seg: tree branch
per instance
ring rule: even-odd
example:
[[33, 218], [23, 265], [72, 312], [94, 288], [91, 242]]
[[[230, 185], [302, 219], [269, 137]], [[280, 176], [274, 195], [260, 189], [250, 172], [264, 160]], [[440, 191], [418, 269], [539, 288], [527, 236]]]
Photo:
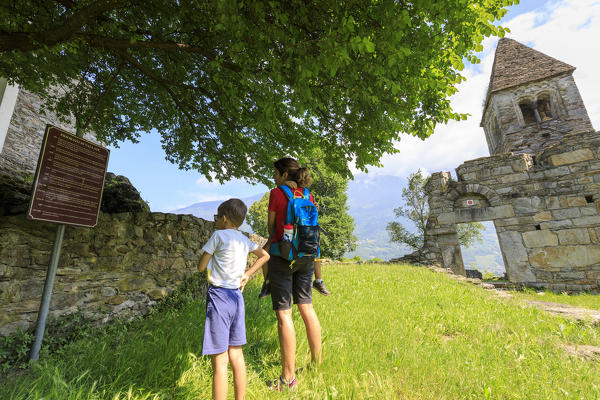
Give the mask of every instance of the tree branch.
[[189, 113], [173, 91], [170, 82], [161, 77], [153, 71], [146, 67], [125, 50], [117, 50], [117, 53], [132, 66], [143, 74], [154, 80], [165, 89], [177, 107], [179, 109], [183, 112], [187, 119], [191, 129], [194, 131], [194, 135], [198, 136], [196, 131], [193, 117]]
[[100, 104], [108, 94], [111, 90], [114, 83], [118, 77], [120, 72], [122, 68], [122, 63], [113, 73], [109, 81], [106, 85], [105, 89], [100, 95], [88, 117], [85, 122], [80, 129], [83, 130], [87, 129], [94, 115], [95, 115]]
[[[158, 49], [171, 51], [174, 50], [200, 54], [205, 57], [208, 61], [216, 61], [216, 55], [204, 48], [185, 43], [181, 43], [164, 41], [138, 41], [132, 42], [128, 40], [111, 38], [98, 35], [80, 33], [75, 36], [85, 41], [92, 46], [111, 49], [128, 49], [132, 48], [153, 49]], [[220, 61], [221, 65], [235, 72], [241, 72], [244, 70], [237, 65], [226, 62]]]
[[200, 135], [196, 130], [193, 117], [186, 108], [194, 109], [192, 107], [181, 102], [178, 97], [173, 91], [171, 86], [184, 87], [184, 88], [200, 90], [204, 94], [211, 100], [210, 107], [214, 108], [217, 113], [217, 116], [224, 121], [232, 132], [235, 131], [228, 118], [225, 117], [225, 114], [216, 101], [205, 89], [195, 86], [176, 83], [163, 78], [153, 71], [142, 64], [125, 50], [117, 50], [117, 53], [131, 65], [143, 74], [154, 80], [165, 89], [177, 107], [186, 117], [195, 137], [197, 137], [199, 142], [204, 142], [207, 138]]
[[72, 0], [55, 0], [55, 2], [60, 4], [64, 6], [64, 7], [68, 9], [72, 9], [76, 7], [76, 3]]
[[54, 29], [38, 32], [15, 32], [0, 34], [0, 52], [16, 50], [25, 52], [34, 50], [39, 48], [43, 45], [52, 46], [70, 39], [78, 30], [92, 19], [105, 12], [114, 9], [119, 5], [128, 1], [126, 0], [98, 0], [70, 16], [64, 24]]

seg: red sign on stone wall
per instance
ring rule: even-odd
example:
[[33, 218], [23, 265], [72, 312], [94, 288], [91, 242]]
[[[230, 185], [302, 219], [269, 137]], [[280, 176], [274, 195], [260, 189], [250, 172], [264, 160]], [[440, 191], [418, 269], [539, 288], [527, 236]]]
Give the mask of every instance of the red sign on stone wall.
[[35, 177], [32, 197], [27, 217], [33, 219], [89, 227], [94, 227], [97, 223], [109, 155], [109, 150], [90, 141], [80, 138], [58, 128], [47, 125]]

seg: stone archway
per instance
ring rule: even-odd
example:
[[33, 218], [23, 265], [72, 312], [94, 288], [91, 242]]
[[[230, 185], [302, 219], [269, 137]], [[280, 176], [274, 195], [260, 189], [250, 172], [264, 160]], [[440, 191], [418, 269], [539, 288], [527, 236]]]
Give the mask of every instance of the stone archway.
[[432, 175], [427, 182], [425, 189], [429, 200], [430, 214], [426, 227], [425, 236], [425, 243], [422, 249], [407, 257], [412, 261], [417, 259], [422, 262], [433, 263], [439, 263], [442, 267], [451, 269], [456, 274], [465, 275], [465, 270], [461, 250], [456, 229], [456, 224], [486, 221], [493, 221], [499, 242], [507, 275], [511, 281], [520, 282], [524, 281], [531, 282], [535, 281], [535, 276], [530, 272], [526, 250], [520, 238], [513, 237], [515, 232], [504, 231], [500, 225], [505, 221], [515, 216], [513, 205], [504, 203], [496, 191], [484, 185], [476, 184], [469, 184], [453, 181], [448, 172], [440, 172]]

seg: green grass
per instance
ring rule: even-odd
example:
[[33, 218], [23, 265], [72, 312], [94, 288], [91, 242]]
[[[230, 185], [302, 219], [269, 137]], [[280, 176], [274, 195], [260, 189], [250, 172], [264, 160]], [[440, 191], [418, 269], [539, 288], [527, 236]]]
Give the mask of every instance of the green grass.
[[[300, 372], [297, 399], [595, 399], [600, 397], [600, 363], [568, 355], [562, 347], [566, 344], [600, 345], [600, 331], [596, 328], [550, 315], [512, 299], [498, 299], [479, 287], [454, 280], [426, 269], [399, 265], [364, 264], [325, 266], [324, 277], [333, 294], [326, 298], [315, 294], [315, 307], [323, 325], [324, 359], [320, 367]], [[200, 355], [204, 315], [203, 300], [194, 300], [184, 305], [179, 311], [158, 313], [145, 320], [136, 322], [127, 330], [117, 330], [92, 340], [75, 342], [34, 366], [28, 374], [11, 379], [0, 391], [1, 399], [209, 399], [211, 390], [210, 360]], [[248, 370], [248, 399], [282, 399], [290, 396], [267, 392], [264, 382], [279, 375], [280, 369], [275, 319], [269, 301], [263, 300], [260, 312], [256, 313], [256, 298], [260, 282], [252, 282], [246, 291], [248, 344], [244, 348]], [[298, 335], [297, 366], [307, 366], [310, 356], [302, 324], [296, 311], [295, 320]], [[233, 398], [232, 383], [229, 398]]]
[[600, 295], [587, 293], [574, 294], [562, 293], [554, 293], [550, 291], [536, 291], [532, 289], [528, 289], [521, 291], [509, 291], [515, 298], [525, 300], [531, 300], [566, 304], [574, 306], [597, 310], [600, 310]]

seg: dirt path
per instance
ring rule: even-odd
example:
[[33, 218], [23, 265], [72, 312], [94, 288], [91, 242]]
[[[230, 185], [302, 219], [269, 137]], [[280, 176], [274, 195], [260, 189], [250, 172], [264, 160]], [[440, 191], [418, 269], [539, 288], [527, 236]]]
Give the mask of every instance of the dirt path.
[[[548, 302], [533, 300], [520, 300], [533, 306], [555, 315], [559, 315], [563, 317], [592, 324], [600, 327], [600, 310], [595, 310], [559, 303]], [[428, 267], [434, 271], [448, 274], [452, 279], [469, 282], [475, 284], [493, 292], [496, 296], [504, 298], [515, 298], [507, 290], [494, 288], [494, 285], [484, 282], [479, 279], [468, 278], [454, 274], [450, 271], [439, 267]]]
[[589, 323], [600, 326], [600, 311], [558, 303], [530, 300], [523, 300], [525, 303], [530, 304], [545, 311], [572, 319]]

